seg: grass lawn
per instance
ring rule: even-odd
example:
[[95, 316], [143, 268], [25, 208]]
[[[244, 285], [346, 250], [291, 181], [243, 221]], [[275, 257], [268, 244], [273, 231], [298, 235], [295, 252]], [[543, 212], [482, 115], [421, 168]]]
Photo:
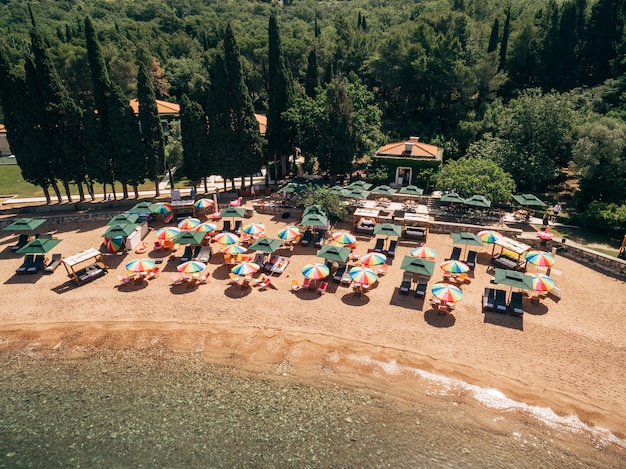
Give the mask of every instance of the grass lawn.
[[[17, 198], [40, 197], [44, 196], [43, 190], [38, 186], [33, 185], [23, 180], [21, 172], [17, 165], [2, 165], [0, 168], [0, 195], [11, 195]], [[154, 190], [154, 185], [151, 181], [147, 181], [138, 188], [139, 191], [147, 191]], [[102, 192], [102, 184], [94, 184], [94, 190], [97, 194]], [[70, 185], [72, 194], [78, 196], [78, 191], [76, 185]], [[122, 188], [119, 182], [116, 186], [116, 193], [121, 194]], [[60, 192], [64, 195], [64, 189], [59, 185]], [[129, 192], [132, 192], [132, 188], [129, 186]], [[51, 194], [54, 199], [53, 191], [51, 190]], [[110, 193], [110, 187], [108, 189]]]

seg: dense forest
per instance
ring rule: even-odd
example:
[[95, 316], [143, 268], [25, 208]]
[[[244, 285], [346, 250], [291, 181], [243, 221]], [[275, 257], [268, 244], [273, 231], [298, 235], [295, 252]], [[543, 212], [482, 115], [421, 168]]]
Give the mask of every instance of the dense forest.
[[[496, 163], [517, 191], [537, 191], [557, 182], [567, 173], [577, 179], [576, 201], [583, 224], [626, 229], [626, 35], [626, 0], [455, 0], [251, 1], [177, 0], [37, 1], [0, 0], [0, 84], [1, 120], [8, 124], [17, 120], [34, 132], [14, 132], [15, 152], [26, 180], [58, 192], [57, 181], [90, 187], [90, 183], [121, 184], [124, 192], [147, 179], [156, 179], [176, 157], [189, 179], [199, 182], [206, 174], [221, 174], [230, 179], [254, 173], [265, 161], [278, 177], [289, 173], [295, 146], [303, 150], [307, 169], [331, 176], [350, 173], [356, 161], [372, 153], [380, 144], [414, 135], [443, 148], [447, 163], [433, 178], [438, 189], [502, 195], [502, 187], [486, 193], [478, 177]], [[164, 137], [154, 120], [154, 98], [181, 103], [181, 131]], [[136, 96], [143, 105], [138, 132], [124, 100]], [[268, 132], [264, 140], [255, 128], [254, 111], [268, 115]], [[43, 164], [35, 158], [43, 151], [51, 153]], [[128, 165], [129, 155], [142, 156]], [[179, 133], [182, 146], [172, 144]]]

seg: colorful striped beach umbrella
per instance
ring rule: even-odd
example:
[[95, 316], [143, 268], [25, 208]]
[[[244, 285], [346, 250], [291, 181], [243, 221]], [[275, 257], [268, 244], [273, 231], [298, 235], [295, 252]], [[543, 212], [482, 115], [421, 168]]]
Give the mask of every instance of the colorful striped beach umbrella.
[[265, 227], [263, 223], [252, 223], [248, 225], [247, 225], [242, 228], [242, 231], [248, 235], [253, 237], [258, 236], [264, 233], [265, 231]]
[[373, 284], [377, 281], [378, 277], [375, 271], [371, 269], [367, 268], [357, 268], [359, 267], [350, 269], [349, 274], [355, 283], [369, 286]]
[[550, 253], [543, 251], [539, 251], [533, 250], [526, 253], [525, 257], [528, 262], [534, 265], [541, 267], [552, 267], [555, 262], [554, 256]]
[[346, 245], [356, 244], [356, 239], [353, 235], [343, 232], [337, 232], [332, 234], [332, 240], [337, 244], [345, 246]]
[[423, 246], [421, 247], [415, 248], [410, 251], [409, 254], [412, 257], [435, 261], [437, 255], [437, 251], [433, 249], [428, 247]]
[[151, 259], [135, 259], [127, 263], [125, 267], [129, 274], [136, 273], [148, 272], [152, 271], [155, 267], [155, 261]]
[[228, 232], [223, 232], [218, 234], [214, 238], [217, 243], [218, 243], [224, 246], [232, 245], [233, 244], [237, 244], [239, 241], [239, 237], [236, 235], [232, 233]]
[[229, 255], [236, 255], [241, 254], [247, 251], [247, 248], [238, 244], [232, 244], [220, 249], [221, 253]]
[[106, 247], [109, 252], [119, 252], [120, 250], [124, 245], [124, 238], [122, 237], [116, 237], [108, 238], [104, 237], [104, 243]]
[[207, 266], [205, 263], [191, 260], [180, 264], [176, 267], [178, 272], [190, 274], [199, 273], [205, 270]]
[[210, 233], [216, 231], [217, 227], [216, 225], [211, 223], [205, 222], [198, 224], [198, 226], [193, 230], [196, 231], [206, 233]]
[[491, 244], [495, 243], [497, 240], [502, 238], [502, 234], [501, 236], [498, 232], [491, 230], [483, 230], [477, 233], [477, 234], [484, 243]]
[[330, 274], [330, 270], [326, 265], [318, 263], [308, 264], [304, 266], [302, 270], [302, 274], [307, 278], [314, 280], [319, 280], [325, 278]]
[[363, 255], [359, 258], [362, 265], [369, 267], [381, 265], [387, 263], [387, 257], [383, 254], [375, 252], [371, 252]]
[[260, 269], [259, 265], [253, 262], [242, 262], [231, 269], [231, 272], [239, 276], [245, 277], [250, 276], [257, 272]]
[[178, 228], [182, 230], [188, 231], [192, 231], [201, 223], [199, 219], [191, 217], [187, 217], [179, 222], [178, 224]]
[[462, 262], [454, 260], [449, 260], [441, 263], [440, 266], [441, 269], [451, 274], [461, 274], [469, 271], [469, 266]]
[[162, 202], [154, 204], [154, 209], [153, 213], [157, 214], [166, 215], [172, 212], [172, 206], [167, 203]]
[[433, 296], [444, 302], [451, 303], [455, 303], [459, 301], [463, 298], [463, 294], [460, 288], [456, 287], [456, 286], [443, 283], [435, 283], [431, 289]]
[[300, 236], [300, 229], [296, 226], [290, 225], [278, 231], [277, 236], [285, 241], [292, 241], [296, 239]]
[[538, 292], [547, 292], [551, 290], [555, 287], [555, 281], [550, 277], [544, 274], [533, 274], [531, 276], [534, 290]]
[[168, 242], [172, 242], [174, 238], [175, 238], [180, 234], [181, 230], [175, 227], [171, 227], [163, 227], [158, 229], [155, 233], [156, 237], [161, 241]]
[[209, 208], [214, 206], [214, 204], [213, 200], [205, 198], [204, 198], [197, 200], [194, 204], [195, 207], [199, 209], [203, 209], [205, 210]]

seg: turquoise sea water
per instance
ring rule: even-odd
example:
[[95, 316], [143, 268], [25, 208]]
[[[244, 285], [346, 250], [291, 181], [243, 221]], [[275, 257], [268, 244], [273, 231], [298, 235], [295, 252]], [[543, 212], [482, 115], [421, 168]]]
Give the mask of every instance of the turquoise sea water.
[[419, 376], [423, 379], [439, 380], [440, 393], [424, 393], [424, 400], [408, 401], [367, 389], [343, 388], [332, 384], [312, 385], [292, 382], [281, 377], [245, 374], [239, 370], [207, 364], [197, 355], [171, 352], [164, 348], [116, 351], [92, 348], [81, 359], [61, 358], [24, 353], [0, 353], [0, 467], [213, 467], [217, 468], [314, 467], [506, 467], [624, 467], [625, 449], [602, 432], [583, 428], [575, 421], [560, 420], [545, 410], [515, 405], [494, 391], [482, 390], [434, 376]]

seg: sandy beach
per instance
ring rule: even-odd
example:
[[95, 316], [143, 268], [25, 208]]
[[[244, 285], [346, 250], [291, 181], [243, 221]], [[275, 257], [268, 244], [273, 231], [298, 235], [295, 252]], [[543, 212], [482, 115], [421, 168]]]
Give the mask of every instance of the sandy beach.
[[[491, 276], [487, 271], [491, 246], [482, 247], [470, 284], [462, 285], [464, 297], [451, 314], [441, 315], [430, 308], [430, 288], [425, 300], [398, 294], [402, 276], [401, 259], [418, 244], [401, 240], [395, 259], [384, 276], [366, 295], [354, 296], [352, 289], [331, 282], [324, 296], [310, 291], [291, 292], [291, 279], [302, 281], [302, 266], [318, 260], [314, 246], [279, 250], [291, 260], [284, 273], [272, 277], [273, 288], [262, 290], [228, 285], [229, 266], [223, 265], [223, 255], [215, 252], [208, 265], [209, 281], [192, 289], [171, 284], [179, 259], [167, 258], [158, 277], [139, 286], [121, 285], [118, 279], [130, 259], [164, 256], [162, 252], [104, 254], [110, 273], [79, 288], [70, 282], [62, 264], [53, 274], [15, 275], [23, 257], [9, 250], [17, 235], [3, 230], [0, 240], [0, 271], [3, 306], [0, 311], [0, 351], [54, 354], [79, 358], [87, 346], [104, 345], [116, 348], [141, 348], [160, 343], [180, 352], [197, 354], [212, 363], [234, 365], [242, 369], [306, 382], [330, 382], [369, 387], [408, 399], [425, 393], [409, 370], [422, 370], [502, 392], [506, 397], [523, 403], [549, 408], [561, 416], [574, 415], [587, 425], [605, 428], [619, 438], [626, 439], [626, 368], [626, 284], [558, 256], [552, 275], [564, 295], [558, 303], [549, 297], [534, 305], [526, 298], [524, 318], [481, 312], [481, 296]], [[53, 251], [68, 256], [91, 247], [100, 249], [105, 222], [82, 222], [40, 227], [63, 241]], [[451, 253], [452, 241], [449, 235], [430, 234], [425, 245], [438, 250], [437, 265]], [[299, 221], [255, 213], [250, 221], [264, 222], [267, 236], [273, 237], [282, 226]], [[374, 237], [357, 236], [357, 248], [362, 254], [374, 245]], [[155, 242], [154, 230], [163, 224], [157, 220], [145, 240], [151, 247]], [[428, 287], [442, 279], [442, 271], [437, 267]], [[350, 225], [337, 225], [334, 230], [349, 231]]]

